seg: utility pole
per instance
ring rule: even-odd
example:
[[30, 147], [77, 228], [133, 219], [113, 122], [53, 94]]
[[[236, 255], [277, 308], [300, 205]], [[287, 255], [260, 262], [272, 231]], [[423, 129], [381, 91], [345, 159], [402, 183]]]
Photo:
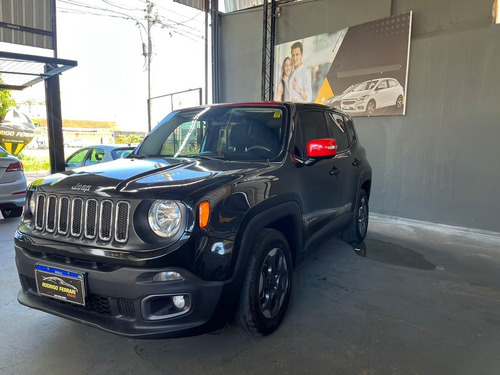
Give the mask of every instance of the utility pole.
[[154, 24], [157, 20], [157, 16], [153, 17], [152, 13], [154, 5], [152, 1], [147, 0], [147, 12], [146, 17], [148, 25], [147, 28], [147, 50], [143, 44], [143, 54], [147, 60], [148, 87], [147, 111], [148, 113], [148, 132], [150, 132], [152, 127], [151, 126], [151, 70], [152, 50], [152, 46], [151, 29]]

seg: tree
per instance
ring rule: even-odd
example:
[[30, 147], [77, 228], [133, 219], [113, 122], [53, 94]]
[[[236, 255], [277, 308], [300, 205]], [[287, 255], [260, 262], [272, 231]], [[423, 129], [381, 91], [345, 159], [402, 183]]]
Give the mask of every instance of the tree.
[[[3, 119], [9, 108], [16, 105], [16, 103], [14, 99], [12, 99], [11, 95], [10, 90], [0, 90], [0, 121]], [[4, 83], [1, 77], [0, 78], [0, 84], [4, 84]]]

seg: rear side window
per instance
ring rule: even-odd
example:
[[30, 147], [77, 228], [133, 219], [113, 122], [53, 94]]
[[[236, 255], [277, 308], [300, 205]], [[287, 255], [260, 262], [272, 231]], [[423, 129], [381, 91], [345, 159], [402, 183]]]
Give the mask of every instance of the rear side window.
[[299, 122], [302, 136], [301, 155], [307, 155], [307, 143], [312, 140], [317, 139], [330, 138], [327, 128], [325, 116], [325, 113], [320, 111], [303, 111], [298, 114]]
[[347, 130], [344, 117], [340, 115], [336, 114], [332, 112], [328, 112], [327, 117], [328, 129], [329, 133], [329, 137], [336, 139], [338, 152], [346, 150], [349, 146]]
[[355, 133], [353, 122], [353, 120], [349, 117], [345, 117], [344, 115], [344, 122], [346, 126], [349, 144], [351, 144], [353, 143], [355, 138], [356, 138]]

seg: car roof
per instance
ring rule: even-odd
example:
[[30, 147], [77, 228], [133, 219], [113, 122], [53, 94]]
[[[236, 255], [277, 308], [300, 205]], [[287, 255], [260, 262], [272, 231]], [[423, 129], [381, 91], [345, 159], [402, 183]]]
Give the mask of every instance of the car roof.
[[135, 147], [134, 146], [122, 145], [121, 144], [115, 145], [103, 145], [97, 144], [95, 145], [91, 145], [84, 147], [81, 148], [83, 149], [96, 148], [100, 148], [110, 151], [108, 150], [123, 149], [135, 149]]

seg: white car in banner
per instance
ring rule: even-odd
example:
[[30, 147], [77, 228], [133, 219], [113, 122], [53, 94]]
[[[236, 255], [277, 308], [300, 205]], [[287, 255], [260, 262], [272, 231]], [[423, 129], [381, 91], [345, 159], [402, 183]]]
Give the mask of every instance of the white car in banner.
[[356, 88], [344, 96], [341, 103], [341, 109], [346, 112], [352, 114], [365, 114], [369, 116], [373, 115], [378, 109], [394, 106], [397, 111], [401, 110], [403, 106], [404, 90], [400, 83], [395, 78], [381, 78], [366, 81], [357, 86]]

